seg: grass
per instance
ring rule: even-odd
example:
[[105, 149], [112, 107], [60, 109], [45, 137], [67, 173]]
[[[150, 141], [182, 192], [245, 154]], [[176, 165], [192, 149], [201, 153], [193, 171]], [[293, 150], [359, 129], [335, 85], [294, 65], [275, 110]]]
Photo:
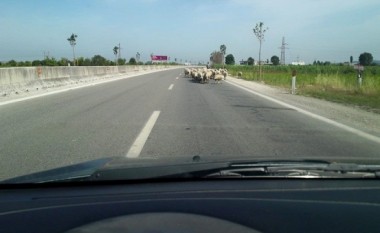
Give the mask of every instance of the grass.
[[304, 95], [355, 106], [359, 106], [367, 110], [380, 113], [380, 66], [375, 66], [365, 67], [362, 85], [360, 88], [357, 82], [357, 73], [354, 67], [338, 65], [318, 66], [314, 65], [298, 66], [263, 66], [263, 75], [261, 79], [259, 76], [259, 66], [246, 66], [230, 65], [226, 67], [232, 76], [237, 76], [237, 72], [242, 72], [242, 79], [262, 82], [266, 84], [290, 89], [291, 85], [291, 79], [293, 70], [297, 71], [297, 94]]

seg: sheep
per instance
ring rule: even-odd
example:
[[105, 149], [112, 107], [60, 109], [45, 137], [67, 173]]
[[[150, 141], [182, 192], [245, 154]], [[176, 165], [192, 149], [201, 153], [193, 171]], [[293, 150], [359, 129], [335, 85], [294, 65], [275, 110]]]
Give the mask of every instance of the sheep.
[[214, 80], [218, 83], [220, 83], [220, 80], [223, 80], [224, 78], [223, 74], [217, 74], [214, 76]]
[[200, 82], [202, 81], [202, 75], [203, 77], [202, 72], [197, 72], [196, 80]]
[[210, 69], [211, 73], [210, 79], [214, 79], [215, 73], [216, 75], [216, 70], [214, 69]]
[[224, 75], [224, 80], [226, 80], [227, 75], [228, 77], [228, 73], [227, 69], [223, 69], [222, 71], [223, 77]]
[[196, 73], [198, 73], [197, 69], [192, 69], [190, 73], [190, 74], [193, 79], [197, 79], [196, 78], [198, 74]]
[[189, 77], [190, 73], [191, 72], [189, 68], [185, 68], [184, 72], [185, 76], [185, 77]]
[[206, 71], [204, 74], [204, 78], [206, 82], [210, 82], [209, 81], [213, 76], [213, 72], [210, 70]]
[[190, 68], [192, 69], [185, 68], [185, 75], [188, 77], [192, 77], [193, 81], [199, 82], [203, 84], [205, 83], [209, 83], [209, 79], [214, 79], [216, 83], [220, 83], [220, 80], [225, 80], [228, 75], [228, 73], [226, 69], [210, 69], [206, 68], [202, 67], [204, 68]]

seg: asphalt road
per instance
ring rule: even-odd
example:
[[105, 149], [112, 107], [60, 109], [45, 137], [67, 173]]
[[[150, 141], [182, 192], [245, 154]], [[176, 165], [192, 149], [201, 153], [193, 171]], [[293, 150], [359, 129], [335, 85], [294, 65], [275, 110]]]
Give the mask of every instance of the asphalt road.
[[[200, 84], [182, 76], [183, 69], [178, 69], [148, 74], [132, 78], [79, 89], [11, 104], [0, 106], [0, 179], [7, 178], [34, 172], [109, 156], [131, 156], [131, 148], [140, 147], [140, 151], [132, 156], [140, 158], [153, 157], [158, 159], [167, 157], [176, 158], [191, 157], [195, 155], [210, 159], [230, 158], [235, 159], [244, 157], [255, 158], [275, 158], [279, 159], [296, 158], [304, 159], [331, 158], [378, 159], [380, 154], [380, 145], [353, 134], [247, 92], [227, 83], [217, 84]], [[151, 119], [154, 114], [156, 119]], [[141, 133], [145, 127], [145, 133]]]

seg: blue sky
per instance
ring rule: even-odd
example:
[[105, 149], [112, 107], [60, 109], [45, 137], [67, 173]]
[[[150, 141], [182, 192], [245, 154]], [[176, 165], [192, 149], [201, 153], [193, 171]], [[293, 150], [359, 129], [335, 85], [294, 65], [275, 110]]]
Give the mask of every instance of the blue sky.
[[287, 44], [286, 61], [290, 62], [299, 59], [309, 63], [315, 60], [338, 62], [348, 61], [351, 54], [356, 61], [361, 52], [371, 52], [376, 60], [380, 58], [380, 0], [281, 0], [277, 1], [247, 0], [144, 0], [137, 1], [119, 0], [0, 0], [0, 61], [43, 59], [44, 52], [58, 59], [65, 57], [71, 59], [72, 51], [67, 38], [73, 33], [78, 34], [76, 49], [77, 56], [90, 57], [99, 54], [109, 59], [113, 59], [113, 47], [120, 43], [122, 48], [121, 56], [128, 59], [139, 52], [142, 60], [146, 61], [151, 53], [194, 62], [207, 61], [210, 53], [219, 49], [221, 44], [227, 45], [227, 54], [232, 53], [237, 61], [251, 57], [258, 59], [259, 43], [252, 31], [256, 23], [262, 21], [269, 29], [266, 34], [262, 49], [262, 59], [269, 59], [274, 55], [280, 56], [281, 39], [284, 35]]

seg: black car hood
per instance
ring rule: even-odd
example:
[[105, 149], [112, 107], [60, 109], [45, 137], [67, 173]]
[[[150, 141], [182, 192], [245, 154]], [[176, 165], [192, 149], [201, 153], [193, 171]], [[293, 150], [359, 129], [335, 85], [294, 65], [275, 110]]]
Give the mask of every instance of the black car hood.
[[[220, 170], [236, 166], [250, 167], [255, 166], [285, 166], [289, 165], [293, 166], [300, 166], [309, 165], [326, 167], [324, 166], [334, 164], [333, 169], [340, 166], [345, 169], [350, 170], [352, 166], [356, 168], [359, 161], [350, 160], [344, 161], [340, 159], [338, 164], [334, 158], [324, 160], [311, 158], [304, 160], [294, 158], [288, 158], [279, 160], [279, 158], [267, 156], [263, 157], [252, 156], [246, 157], [240, 157], [235, 159], [231, 156], [225, 157], [218, 157], [217, 161], [214, 157], [202, 157], [197, 155], [195, 156], [171, 156], [156, 158], [158, 157], [125, 158], [127, 157], [108, 157], [77, 164], [35, 173], [4, 180], [0, 184], [40, 183], [63, 182], [89, 181], [132, 180], [171, 178], [175, 177], [186, 178], [199, 178]], [[377, 165], [376, 169], [380, 168], [380, 165]], [[374, 164], [375, 160], [370, 163]], [[379, 160], [375, 163], [379, 164]], [[346, 162], [347, 164], [341, 163]]]
[[114, 180], [122, 180], [145, 179], [164, 177], [179, 173], [189, 172], [216, 167], [226, 166], [230, 163], [224, 162], [200, 162], [200, 156], [187, 157], [183, 156], [174, 158], [168, 157], [159, 159], [150, 157], [144, 158], [134, 158], [134, 159], [122, 157], [108, 157], [85, 162], [44, 171], [21, 176], [5, 180], [0, 183], [37, 183], [60, 182], [87, 181]]

